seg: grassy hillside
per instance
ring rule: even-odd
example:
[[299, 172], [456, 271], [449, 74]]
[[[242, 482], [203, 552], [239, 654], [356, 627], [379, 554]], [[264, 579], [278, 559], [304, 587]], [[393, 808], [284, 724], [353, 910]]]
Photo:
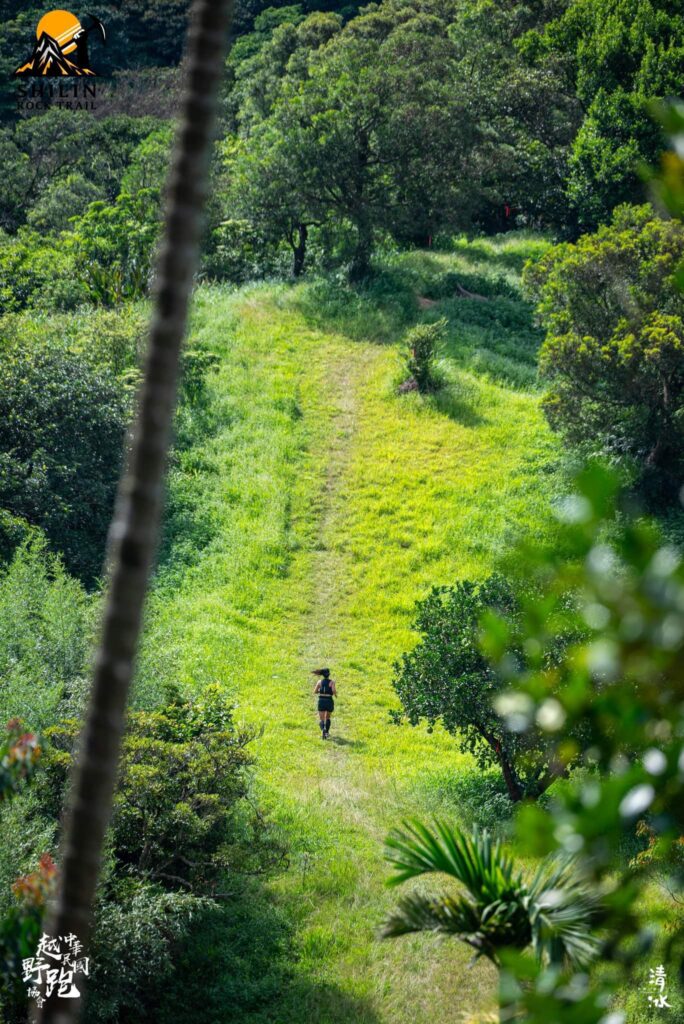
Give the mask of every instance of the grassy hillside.
[[[182, 453], [172, 476], [169, 532], [177, 541], [159, 573], [138, 679], [138, 702], [151, 698], [160, 669], [191, 687], [217, 680], [237, 696], [241, 717], [264, 728], [258, 743], [259, 779], [265, 801], [288, 835], [291, 851], [288, 869], [272, 884], [272, 895], [295, 925], [296, 964], [277, 1001], [255, 1006], [251, 1021], [298, 1024], [303, 1021], [398, 1024], [450, 1020], [492, 1004], [494, 975], [485, 963], [469, 969], [466, 948], [422, 938], [380, 943], [376, 931], [394, 897], [385, 886], [382, 838], [404, 815], [434, 811], [473, 820], [458, 781], [469, 778], [471, 763], [447, 734], [390, 724], [392, 663], [413, 641], [410, 627], [414, 602], [433, 585], [488, 572], [517, 530], [542, 531], [556, 481], [556, 446], [543, 420], [534, 388], [534, 352], [539, 340], [517, 288], [521, 262], [542, 243], [514, 236], [465, 246], [448, 256], [416, 253], [397, 258], [368, 292], [358, 295], [330, 281], [248, 288], [237, 293], [219, 287], [199, 289], [193, 319], [193, 342], [219, 357], [206, 406], [194, 428], [197, 442]], [[412, 323], [445, 315], [450, 323], [443, 365], [449, 386], [438, 396], [398, 395], [401, 337]], [[310, 669], [328, 663], [341, 692], [329, 744], [322, 743], [316, 726]], [[455, 281], [481, 298], [454, 297]]]

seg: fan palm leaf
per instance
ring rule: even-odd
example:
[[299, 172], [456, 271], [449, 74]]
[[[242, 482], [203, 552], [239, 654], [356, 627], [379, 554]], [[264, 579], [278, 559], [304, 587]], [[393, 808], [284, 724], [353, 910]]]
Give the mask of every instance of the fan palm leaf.
[[498, 841], [493, 841], [487, 831], [469, 834], [438, 822], [431, 828], [412, 820], [390, 834], [386, 842], [387, 857], [396, 870], [389, 884], [396, 885], [432, 873], [446, 874], [458, 882], [464, 891], [456, 895], [428, 896], [418, 893], [403, 897], [384, 925], [383, 936], [392, 937], [420, 931], [429, 931], [455, 936], [498, 965], [500, 950], [511, 947], [520, 949], [531, 946], [541, 961], [584, 966], [595, 956], [597, 944], [589, 929], [590, 920], [596, 908], [596, 899], [582, 881], [576, 861], [571, 858], [548, 858], [528, 882]]

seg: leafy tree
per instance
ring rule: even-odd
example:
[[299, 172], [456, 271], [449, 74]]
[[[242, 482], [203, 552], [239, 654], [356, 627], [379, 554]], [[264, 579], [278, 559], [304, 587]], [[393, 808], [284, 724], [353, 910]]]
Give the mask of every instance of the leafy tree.
[[544, 25], [559, 14], [565, 5], [546, 2], [533, 5], [505, 0], [477, 0], [458, 6], [449, 15], [449, 33], [457, 50], [457, 74], [467, 86], [471, 107], [478, 122], [479, 138], [469, 163], [461, 172], [469, 178], [475, 197], [473, 217], [477, 226], [491, 232], [509, 229], [519, 222], [538, 226], [565, 224], [568, 218], [565, 190], [569, 151], [583, 115], [573, 87], [569, 86], [561, 60], [533, 61], [526, 56], [524, 45], [527, 33], [543, 31]]
[[120, 68], [161, 66], [178, 63], [181, 59], [192, 0], [120, 0], [120, 2], [102, 4], [100, 17], [106, 22], [111, 41], [101, 55], [103, 68], [108, 71]]
[[109, 375], [94, 370], [83, 359], [67, 353], [40, 351], [33, 353], [12, 353], [5, 360], [3, 379], [0, 385], [0, 506], [44, 530], [53, 548], [63, 554], [67, 568], [86, 583], [92, 583], [102, 570], [105, 541], [123, 448], [127, 411], [119, 389]]
[[611, 93], [602, 88], [597, 93], [575, 138], [569, 165], [567, 192], [571, 206], [577, 210], [579, 230], [587, 230], [610, 220], [611, 213], [619, 204], [642, 201], [644, 191], [642, 166], [655, 164], [663, 146], [662, 131], [653, 119], [646, 99], [620, 88]]
[[434, 588], [425, 600], [418, 604], [414, 627], [421, 635], [421, 641], [395, 664], [394, 686], [402, 705], [402, 714], [393, 716], [399, 722], [403, 716], [414, 726], [425, 720], [431, 728], [438, 720], [473, 753], [482, 769], [495, 765], [502, 771], [510, 799], [515, 802], [540, 795], [557, 776], [550, 764], [542, 734], [531, 732], [523, 737], [509, 731], [494, 704], [505, 687], [505, 681], [484, 656], [479, 645], [480, 619], [484, 613], [496, 609], [501, 611], [515, 630], [519, 612], [518, 601], [511, 588], [501, 576], [491, 576], [480, 584], [464, 580], [451, 587]]
[[[13, 133], [5, 131], [4, 138], [11, 141], [23, 156], [25, 170], [17, 179], [22, 189], [18, 212], [23, 215], [38, 201], [63, 173], [82, 175], [110, 201], [115, 200], [120, 190], [121, 179], [129, 163], [132, 153], [142, 140], [159, 127], [158, 118], [117, 115], [96, 120], [86, 111], [70, 111], [53, 108], [40, 115], [24, 119], [16, 127]], [[82, 214], [84, 207], [71, 210], [73, 216]]]
[[462, 214], [466, 196], [458, 188], [459, 168], [465, 166], [474, 131], [466, 97], [456, 88], [454, 49], [440, 20], [408, 10], [396, 22], [375, 13], [357, 19], [310, 54], [304, 78], [297, 62], [283, 79], [272, 111], [245, 145], [245, 160], [256, 168], [265, 152], [284, 179], [287, 220], [305, 225], [331, 220], [350, 225], [354, 235], [350, 256], [350, 276], [357, 281], [368, 275], [374, 237], [379, 230], [388, 229], [399, 236], [419, 237], [428, 234], [445, 216]]
[[684, 391], [684, 301], [674, 286], [674, 276], [684, 255], [684, 229], [678, 222], [662, 220], [646, 207], [618, 209], [610, 225], [571, 244], [554, 247], [538, 263], [527, 265], [524, 283], [538, 303], [537, 310], [548, 333], [540, 357], [541, 373], [552, 385], [543, 403], [551, 425], [585, 452], [600, 449], [635, 462], [644, 485], [656, 489], [679, 487], [684, 453], [682, 406]]
[[172, 124], [164, 124], [147, 135], [132, 151], [129, 162], [121, 179], [121, 191], [129, 195], [135, 195], [143, 190], [150, 189], [156, 194], [162, 194], [168, 172], [174, 132]]
[[16, 230], [22, 220], [25, 197], [25, 180], [30, 168], [30, 161], [26, 153], [22, 152], [9, 132], [4, 130], [0, 135], [0, 164], [4, 170], [0, 184], [0, 229], [10, 231]]
[[547, 68], [562, 69], [569, 90], [575, 93], [584, 114], [572, 151], [567, 191], [580, 230], [591, 230], [608, 221], [613, 208], [623, 202], [639, 203], [643, 198], [643, 187], [637, 174], [640, 162], [652, 163], [665, 144], [660, 132], [647, 115], [646, 103], [657, 97], [677, 95], [682, 91], [684, 58], [684, 16], [678, 3], [655, 0], [572, 0], [540, 29], [534, 28], [520, 43], [526, 58]]
[[74, 309], [89, 298], [87, 288], [77, 275], [73, 253], [56, 238], [44, 236], [32, 228], [22, 227], [14, 237], [0, 234], [0, 309], [1, 313], [14, 312], [34, 307], [67, 310]]
[[69, 228], [71, 219], [77, 217], [81, 211], [91, 203], [103, 199], [103, 191], [81, 173], [72, 173], [53, 181], [27, 215], [27, 223], [38, 232], [59, 233]]
[[107, 305], [115, 305], [125, 300], [141, 298], [147, 293], [151, 280], [153, 258], [160, 227], [160, 198], [158, 189], [146, 188], [132, 195], [122, 192], [111, 206], [101, 202], [92, 203], [82, 217], [74, 221], [72, 232], [63, 236], [64, 245], [73, 257], [77, 275], [88, 290], [92, 300]]
[[458, 882], [466, 891], [457, 895], [430, 896], [417, 892], [403, 898], [384, 926], [384, 937], [395, 937], [416, 932], [428, 931], [457, 937], [476, 951], [476, 957], [485, 956], [499, 968], [501, 950], [532, 948], [541, 963], [559, 966], [587, 967], [595, 956], [598, 943], [589, 930], [597, 902], [595, 894], [584, 882], [572, 858], [546, 858], [528, 882], [498, 842], [493, 844], [487, 832], [469, 835], [438, 822], [433, 831], [417, 821], [391, 833], [386, 842], [387, 856], [396, 871], [390, 882], [394, 885], [432, 873], [444, 874]]

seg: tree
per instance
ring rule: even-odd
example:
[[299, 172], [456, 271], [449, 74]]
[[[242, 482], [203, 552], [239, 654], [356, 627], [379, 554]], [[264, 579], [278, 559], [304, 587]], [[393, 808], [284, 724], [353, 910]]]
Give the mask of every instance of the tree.
[[121, 179], [121, 192], [130, 195], [135, 195], [143, 190], [153, 190], [152, 194], [161, 195], [167, 177], [173, 139], [172, 124], [164, 123], [143, 139], [131, 152], [129, 162]]
[[438, 822], [433, 831], [417, 821], [391, 833], [386, 841], [387, 857], [396, 871], [390, 882], [393, 886], [430, 873], [444, 874], [458, 882], [467, 892], [456, 895], [430, 896], [417, 892], [403, 898], [384, 926], [383, 937], [395, 937], [416, 932], [428, 931], [457, 937], [476, 951], [476, 957], [485, 956], [497, 967], [501, 966], [500, 956], [503, 950], [532, 948], [542, 963], [558, 966], [586, 967], [595, 956], [598, 944], [589, 929], [597, 904], [596, 895], [583, 883], [576, 865], [571, 858], [546, 858], [528, 882], [515, 867], [513, 860], [503, 852], [499, 841], [493, 844], [487, 832], [469, 835]]
[[133, 194], [121, 193], [112, 206], [100, 201], [90, 204], [85, 213], [73, 222], [73, 230], [62, 238], [64, 246], [73, 257], [77, 275], [87, 288], [92, 300], [107, 305], [116, 305], [125, 300], [141, 298], [147, 293], [150, 283], [155, 247], [160, 227], [160, 197], [158, 189], [146, 188]]
[[596, 225], [609, 222], [613, 210], [621, 204], [642, 201], [644, 193], [642, 170], [644, 165], [654, 166], [663, 147], [662, 131], [651, 115], [647, 99], [620, 88], [611, 93], [601, 88], [594, 98], [574, 141], [568, 170], [567, 193], [571, 205], [577, 212], [578, 226], [581, 231], [592, 230]]
[[299, 183], [290, 155], [288, 141], [267, 122], [256, 129], [247, 145], [238, 148], [231, 164], [231, 182], [230, 195], [234, 198], [233, 205], [251, 228], [251, 234], [261, 240], [262, 259], [267, 242], [275, 246], [284, 241], [292, 251], [292, 273], [295, 278], [303, 273], [306, 261], [309, 229], [322, 224], [300, 194]]
[[459, 78], [466, 84], [470, 103], [477, 121], [479, 138], [464, 174], [469, 178], [475, 196], [473, 214], [474, 224], [488, 232], [506, 230], [521, 222], [526, 225], [565, 225], [569, 219], [565, 191], [570, 148], [582, 118], [581, 106], [565, 75], [562, 57], [539, 62], [529, 58], [524, 46], [529, 33], [540, 33], [565, 5], [552, 2], [529, 4], [506, 0], [474, 0], [453, 10], [449, 31], [456, 47]]
[[4, 314], [37, 307], [71, 311], [88, 299], [88, 291], [84, 282], [79, 279], [74, 261], [74, 253], [61, 243], [59, 237], [45, 236], [31, 228], [25, 226], [20, 228], [16, 236], [0, 235], [0, 308]]
[[59, 233], [69, 229], [71, 219], [77, 217], [82, 210], [90, 204], [103, 199], [103, 191], [81, 173], [71, 173], [62, 178], [58, 178], [51, 183], [27, 215], [27, 223], [38, 232]]
[[592, 230], [609, 220], [612, 209], [623, 202], [641, 203], [644, 190], [638, 172], [640, 163], [653, 163], [666, 144], [664, 138], [647, 113], [647, 103], [655, 98], [681, 94], [683, 82], [682, 71], [684, 59], [684, 17], [678, 3], [655, 0], [570, 0], [540, 29], [534, 28], [521, 40], [520, 49], [532, 65], [563, 70], [567, 89], [577, 96], [583, 115], [573, 146], [567, 182], [568, 194], [576, 224], [566, 223], [570, 230]]
[[514, 630], [519, 612], [518, 601], [509, 585], [499, 576], [492, 576], [480, 583], [462, 581], [451, 587], [434, 588], [425, 600], [418, 604], [414, 627], [421, 635], [421, 641], [396, 663], [393, 684], [402, 704], [402, 714], [393, 716], [399, 722], [403, 716], [414, 726], [425, 720], [431, 728], [439, 720], [450, 733], [457, 735], [467, 750], [474, 754], [482, 768], [495, 765], [501, 769], [510, 799], [515, 802], [540, 795], [556, 777], [541, 734], [532, 731], [523, 738], [506, 728], [505, 721], [494, 705], [506, 686], [503, 676], [493, 668], [479, 647], [480, 620], [484, 613], [499, 610]]
[[40, 350], [27, 354], [13, 352], [6, 361], [0, 391], [0, 505], [32, 525], [43, 529], [54, 549], [62, 554], [68, 570], [90, 585], [102, 572], [105, 538], [112, 511], [117, 478], [122, 458], [128, 408], [114, 380], [107, 374], [94, 370], [85, 360], [67, 353]]
[[[38, 200], [61, 172], [80, 173], [104, 192], [107, 200], [112, 202], [119, 193], [121, 178], [137, 145], [160, 125], [157, 118], [116, 115], [97, 120], [86, 112], [75, 112], [53, 108], [38, 116], [25, 119], [17, 125], [13, 137], [16, 145], [29, 159], [29, 172], [24, 177], [24, 198], [21, 205], [26, 209]], [[78, 215], [83, 210], [73, 209], [72, 214]]]
[[349, 254], [351, 279], [360, 280], [368, 276], [375, 235], [383, 229], [403, 237], [424, 237], [446, 220], [466, 219], [467, 191], [460, 187], [459, 170], [467, 164], [474, 130], [466, 96], [458, 89], [453, 48], [443, 21], [408, 9], [391, 17], [376, 12], [356, 19], [327, 43], [312, 50], [306, 66], [291, 60], [272, 109], [254, 134], [245, 141], [245, 169], [257, 167], [265, 150], [286, 183], [285, 206], [302, 225], [335, 220], [340, 235], [347, 224], [353, 236]]
[[575, 243], [552, 248], [538, 263], [527, 266], [524, 279], [529, 295], [536, 299], [538, 314], [548, 333], [540, 357], [540, 371], [551, 387], [543, 402], [550, 424], [585, 453], [600, 450], [636, 465], [638, 478], [647, 490], [673, 489], [680, 485], [684, 445], [682, 406], [684, 395], [684, 301], [674, 285], [674, 276], [684, 255], [684, 228], [678, 222], [659, 219], [650, 207], [617, 209], [611, 224]]

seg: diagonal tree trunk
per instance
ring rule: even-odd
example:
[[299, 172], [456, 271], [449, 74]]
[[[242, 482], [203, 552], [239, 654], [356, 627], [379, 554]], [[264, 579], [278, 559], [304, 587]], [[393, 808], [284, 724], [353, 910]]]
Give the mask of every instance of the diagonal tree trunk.
[[[157, 270], [154, 313], [136, 427], [128, 464], [121, 482], [109, 540], [111, 574], [91, 696], [67, 813], [61, 856], [60, 885], [55, 906], [45, 930], [50, 936], [76, 935], [87, 951], [103, 842], [111, 811], [126, 705], [151, 565], [157, 544], [165, 466], [175, 402], [180, 350], [196, 264], [209, 157], [215, 120], [216, 99], [226, 54], [228, 30], [232, 14], [232, 0], [195, 0], [188, 39], [189, 55], [186, 93], [169, 183], [165, 229]], [[82, 1000], [52, 997], [38, 1010], [35, 1018], [43, 1024], [70, 1024], [78, 1019]]]

